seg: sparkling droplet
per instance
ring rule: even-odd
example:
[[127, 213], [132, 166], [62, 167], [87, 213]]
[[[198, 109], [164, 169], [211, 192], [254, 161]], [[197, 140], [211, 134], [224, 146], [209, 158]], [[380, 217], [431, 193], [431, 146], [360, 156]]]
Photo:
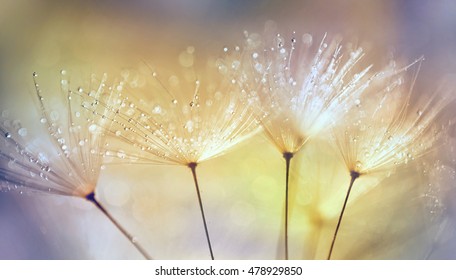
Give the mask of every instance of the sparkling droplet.
[[60, 72], [62, 75], [66, 75], [67, 73], [67, 71], [62, 69]]
[[88, 129], [89, 129], [90, 132], [95, 132], [96, 128], [97, 130], [97, 125], [95, 124], [91, 124]]
[[259, 53], [255, 52], [252, 54], [252, 58], [257, 59], [259, 55], [257, 54]]
[[157, 114], [161, 114], [162, 112], [162, 108], [158, 105], [157, 105], [153, 108], [152, 113]]
[[117, 153], [117, 156], [122, 159], [124, 159], [126, 155], [124, 151], [123, 150], [119, 150]]
[[175, 99], [174, 98], [171, 102], [174, 104], [177, 104], [179, 102]]
[[23, 137], [25, 137], [27, 134], [27, 129], [25, 128], [21, 128], [18, 130], [18, 134]]
[[37, 77], [39, 75], [35, 72], [33, 72], [33, 77]]
[[5, 135], [6, 138], [11, 138], [11, 134], [8, 132], [6, 132]]

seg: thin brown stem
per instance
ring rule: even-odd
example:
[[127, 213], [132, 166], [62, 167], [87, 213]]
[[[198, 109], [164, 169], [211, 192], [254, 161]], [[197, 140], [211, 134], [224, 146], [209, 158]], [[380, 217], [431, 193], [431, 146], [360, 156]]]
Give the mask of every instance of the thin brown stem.
[[285, 260], [288, 260], [288, 211], [289, 205], [288, 207], [289, 201], [289, 172], [291, 160], [293, 156], [293, 153], [292, 153], [287, 152], [283, 154], [284, 159], [285, 157], [286, 167], [286, 178], [285, 199], [285, 226], [284, 224], [285, 230]]
[[201, 213], [205, 231], [205, 233], [209, 249], [212, 261], [213, 259], [214, 261], [214, 257], [211, 243], [207, 225], [203, 206], [199, 187], [196, 173], [196, 169], [197, 163], [192, 163], [188, 164], [188, 166], [191, 170], [193, 177], [196, 189], [199, 205]]
[[95, 197], [95, 193], [93, 192], [86, 196], [86, 199], [91, 202], [109, 219], [121, 232], [136, 248], [143, 256], [145, 259], [149, 260], [153, 259], [139, 243], [135, 240], [134, 236], [133, 236], [124, 229], [107, 211], [97, 200]]
[[334, 235], [328, 255], [327, 260], [330, 260], [337, 236], [341, 223], [343, 216], [349, 197], [352, 187], [355, 181], [360, 175], [361, 174], [355, 171], [351, 171], [350, 174], [351, 178], [348, 190], [345, 199], [337, 224]]

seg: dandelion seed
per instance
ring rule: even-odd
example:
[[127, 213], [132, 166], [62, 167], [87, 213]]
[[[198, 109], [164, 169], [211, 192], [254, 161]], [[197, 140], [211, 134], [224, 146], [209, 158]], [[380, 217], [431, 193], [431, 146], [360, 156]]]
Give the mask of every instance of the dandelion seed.
[[[88, 111], [82, 111], [81, 118], [73, 118], [75, 107], [79, 109], [81, 101], [76, 98], [67, 98], [63, 106], [51, 112], [43, 101], [42, 92], [36, 81], [37, 73], [33, 74], [40, 113], [39, 124], [47, 130], [45, 139], [29, 137], [28, 129], [21, 127], [16, 131], [11, 127], [0, 124], [0, 132], [3, 137], [0, 152], [0, 180], [2, 185], [8, 188], [12, 185], [25, 187], [31, 190], [61, 195], [78, 197], [86, 199], [93, 203], [127, 238], [131, 240], [131, 235], [117, 222], [95, 198], [95, 190], [100, 172], [104, 153], [105, 135], [96, 129], [90, 129], [98, 120]], [[67, 97], [71, 95], [68, 79], [61, 86], [62, 91]], [[134, 243], [135, 246], [144, 257], [150, 258], [146, 252], [138, 243]], [[100, 95], [106, 91], [101, 85], [96, 93]], [[67, 75], [66, 71], [62, 70], [61, 75]], [[92, 80], [90, 84], [97, 84], [96, 80]]]
[[312, 48], [312, 35], [304, 34], [301, 41], [296, 40], [296, 33], [289, 40], [277, 32], [274, 23], [268, 21], [264, 37], [253, 33], [248, 35], [245, 42], [245, 52], [242, 57], [244, 68], [236, 79], [245, 93], [246, 97], [256, 110], [256, 116], [261, 123], [266, 135], [282, 154], [286, 163], [285, 208], [285, 259], [288, 259], [288, 187], [290, 162], [296, 152], [301, 150], [307, 141], [326, 130], [344, 114], [351, 106], [349, 101], [358, 96], [367, 88], [372, 77], [368, 74], [370, 66], [358, 70], [359, 61], [363, 55], [363, 50], [359, 48], [354, 50], [344, 50], [338, 38], [328, 42], [325, 37], [316, 49]]
[[[357, 178], [365, 175], [385, 172], [389, 173], [401, 165], [406, 164], [411, 160], [419, 158], [429, 151], [441, 138], [442, 129], [436, 129], [434, 126], [437, 118], [449, 102], [448, 90], [443, 88], [438, 89], [432, 96], [417, 101], [413, 98], [412, 91], [416, 75], [411, 80], [410, 86], [403, 83], [404, 69], [397, 70], [393, 67], [378, 74], [379, 79], [368, 89], [367, 96], [372, 102], [372, 107], [367, 110], [354, 111], [346, 120], [346, 124], [339, 127], [334, 131], [334, 141], [350, 173], [351, 179], [339, 218], [328, 256], [330, 259], [352, 187]], [[357, 141], [350, 140], [351, 137], [356, 137]], [[416, 114], [417, 110], [421, 114]]]
[[[101, 101], [91, 109], [99, 116], [105, 113], [107, 121], [103, 127], [109, 133], [134, 149], [125, 152], [123, 157], [125, 161], [137, 163], [164, 164], [174, 164], [186, 166], [191, 169], [197, 194], [210, 254], [212, 259], [214, 258], [196, 174], [197, 164], [221, 155], [248, 138], [259, 130], [254, 115], [248, 103], [241, 100], [238, 89], [231, 81], [235, 70], [230, 67], [221, 71], [216, 60], [208, 60], [205, 67], [199, 67], [194, 52], [188, 49], [179, 55], [179, 61], [182, 73], [168, 73], [164, 70], [155, 75], [151, 75], [150, 87], [137, 88], [138, 93], [145, 93], [141, 96], [147, 96], [149, 92], [154, 92], [154, 100], [152, 105], [146, 102], [142, 103], [134, 96], [125, 96], [116, 92], [111, 92], [111, 105]], [[117, 131], [126, 131], [118, 135]], [[132, 104], [134, 109], [129, 110]], [[97, 100], [91, 99], [89, 103]]]

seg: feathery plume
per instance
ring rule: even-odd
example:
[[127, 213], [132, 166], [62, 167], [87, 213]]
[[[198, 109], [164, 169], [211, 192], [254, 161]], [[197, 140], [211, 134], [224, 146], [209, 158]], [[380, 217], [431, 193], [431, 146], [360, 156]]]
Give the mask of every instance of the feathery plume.
[[349, 171], [351, 179], [336, 228], [328, 256], [330, 259], [344, 212], [355, 180], [361, 176], [371, 174], [377, 174], [383, 172], [392, 172], [399, 166], [422, 156], [435, 146], [441, 138], [443, 128], [436, 125], [437, 119], [449, 101], [446, 95], [448, 91], [443, 86], [435, 91], [432, 95], [418, 98], [412, 94], [418, 71], [412, 78], [409, 83], [405, 82], [405, 71], [408, 67], [397, 70], [394, 61], [387, 69], [376, 74], [376, 80], [364, 98], [366, 102], [358, 109], [353, 111], [343, 124], [334, 131], [334, 141]]
[[150, 68], [145, 86], [135, 88], [138, 77], [132, 77], [128, 71], [124, 71], [124, 79], [119, 86], [131, 87], [139, 94], [132, 96], [117, 91], [112, 94], [110, 104], [89, 96], [86, 108], [107, 122], [102, 126], [108, 134], [130, 146], [128, 151], [111, 149], [108, 154], [131, 163], [164, 164], [174, 164], [188, 166], [191, 170], [197, 194], [211, 258], [214, 258], [195, 169], [199, 163], [221, 155], [258, 131], [258, 125], [249, 104], [241, 99], [232, 73], [238, 69], [221, 69], [216, 59], [200, 60], [205, 64], [197, 66], [193, 47], [189, 47], [179, 55], [180, 71], [168, 72], [164, 69], [157, 71]]
[[264, 35], [246, 33], [245, 50], [243, 54], [243, 69], [238, 80], [243, 89], [245, 94], [256, 110], [256, 115], [263, 127], [266, 135], [282, 154], [286, 162], [285, 203], [285, 259], [288, 259], [288, 198], [289, 170], [292, 157], [303, 147], [308, 140], [318, 135], [327, 129], [356, 103], [357, 98], [368, 86], [371, 79], [369, 75], [370, 66], [359, 68], [359, 62], [364, 54], [362, 48], [351, 49], [349, 45], [344, 49], [339, 38], [328, 41], [325, 36], [317, 47], [313, 47], [313, 37], [307, 33], [299, 37], [295, 33], [288, 39], [277, 32], [274, 22], [267, 22]]
[[[39, 122], [47, 131], [46, 136], [33, 139], [29, 138], [27, 128], [20, 126], [14, 127], [7, 119], [0, 126], [0, 132], [3, 139], [0, 154], [0, 180], [3, 187], [9, 189], [23, 187], [36, 191], [83, 198], [91, 202], [126, 236], [145, 258], [150, 259], [150, 257], [146, 252], [134, 239], [108, 212], [96, 199], [95, 192], [105, 153], [105, 134], [99, 129], [97, 117], [80, 108], [80, 99], [72, 94], [66, 71], [62, 70], [61, 90], [65, 96], [64, 106], [56, 106], [51, 110], [47, 106], [45, 97], [37, 81], [37, 74], [33, 73], [34, 85], [40, 113]], [[93, 75], [91, 84], [95, 86], [90, 92], [95, 95], [100, 95], [113, 89], [106, 85], [107, 75], [98, 83]]]

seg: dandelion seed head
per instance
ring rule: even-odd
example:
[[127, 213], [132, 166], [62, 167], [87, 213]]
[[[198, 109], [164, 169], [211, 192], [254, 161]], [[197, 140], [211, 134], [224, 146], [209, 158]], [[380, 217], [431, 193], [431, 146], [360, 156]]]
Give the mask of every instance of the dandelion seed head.
[[[437, 90], [433, 95], [420, 98], [415, 98], [412, 90], [414, 78], [410, 78], [405, 68], [399, 69], [393, 62], [382, 73], [391, 73], [387, 75], [376, 75], [376, 79], [366, 93], [367, 104], [362, 108], [354, 108], [345, 120], [340, 121], [344, 124], [335, 129], [335, 142], [341, 154], [348, 169], [361, 174], [389, 171], [395, 170], [398, 166], [409, 163], [425, 154], [440, 141], [443, 129], [436, 127], [437, 118], [448, 103], [448, 90]], [[409, 77], [408, 82], [404, 83], [405, 77]]]
[[361, 67], [359, 61], [363, 55], [363, 50], [359, 48], [354, 50], [343, 48], [338, 38], [329, 41], [325, 36], [319, 45], [314, 46], [311, 34], [303, 34], [300, 40], [296, 40], [296, 31], [289, 37], [277, 32], [276, 24], [269, 22], [265, 25], [265, 32], [263, 36], [250, 32], [244, 43], [243, 68], [236, 78], [237, 82], [246, 93], [246, 97], [255, 109], [257, 117], [261, 123], [268, 137], [282, 153], [288, 152], [295, 153], [311, 138], [326, 130], [347, 111], [353, 102], [348, 101], [362, 93], [370, 82], [369, 66]]
[[[93, 191], [96, 185], [101, 166], [104, 149], [104, 135], [95, 127], [95, 133], [92, 128], [98, 116], [94, 117], [91, 111], [87, 110], [78, 111], [82, 104], [81, 97], [89, 94], [81, 87], [75, 91], [70, 90], [70, 82], [66, 83], [59, 96], [61, 102], [51, 105], [46, 102], [42, 95], [48, 94], [38, 88], [36, 80], [37, 75], [33, 75], [37, 94], [39, 115], [37, 119], [38, 126], [23, 127], [19, 122], [2, 118], [0, 125], [0, 130], [3, 137], [0, 153], [0, 179], [2, 186], [21, 186], [34, 191], [44, 191], [64, 195], [85, 197], [89, 193]], [[88, 87], [93, 96], [100, 96], [104, 94], [105, 89], [101, 84], [106, 82], [105, 77], [100, 81], [92, 77]], [[61, 75], [67, 75], [66, 71], [62, 70]]]
[[[110, 99], [118, 100], [112, 107], [100, 102], [94, 108], [97, 115], [104, 110], [107, 122], [103, 127], [113, 136], [117, 136], [112, 140], [124, 148], [121, 160], [145, 162], [188, 165], [190, 163], [197, 163], [218, 156], [253, 134], [258, 128], [254, 115], [249, 105], [239, 98], [239, 91], [236, 80], [233, 84], [233, 73], [240, 67], [239, 60], [231, 60], [224, 69], [220, 70], [220, 59], [196, 60], [194, 47], [189, 47], [179, 55], [179, 69], [175, 71], [157, 68], [158, 77], [149, 77], [144, 87], [137, 88], [135, 94], [127, 95], [111, 93]], [[153, 100], [147, 98], [150, 92], [154, 93]], [[131, 145], [127, 149], [122, 143], [127, 143]], [[144, 97], [140, 103], [138, 96]], [[112, 147], [114, 154], [118, 154], [116, 150]], [[192, 63], [188, 63], [190, 55]], [[235, 47], [233, 52], [239, 52]], [[129, 104], [136, 104], [131, 108]]]

